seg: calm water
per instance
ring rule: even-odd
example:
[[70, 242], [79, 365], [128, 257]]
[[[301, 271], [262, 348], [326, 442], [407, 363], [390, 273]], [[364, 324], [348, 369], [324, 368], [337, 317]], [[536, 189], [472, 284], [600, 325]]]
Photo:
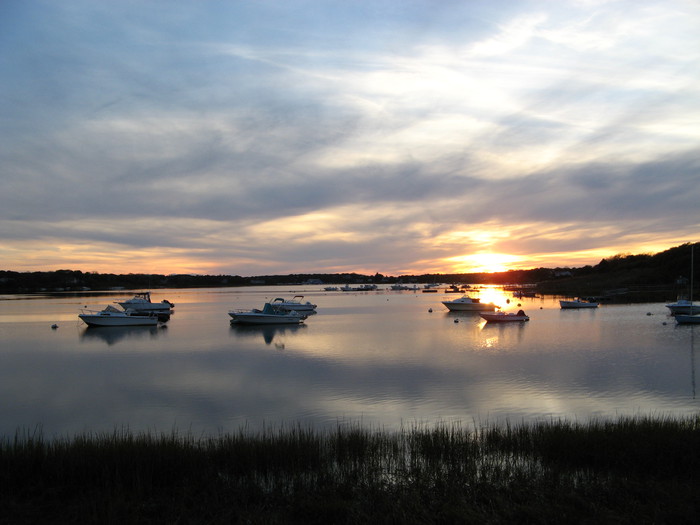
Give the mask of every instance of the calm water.
[[[264, 287], [243, 289], [157, 290], [153, 300], [169, 299], [177, 305], [167, 328], [88, 328], [76, 317], [81, 306], [100, 307], [132, 295], [46, 298], [0, 298], [0, 434], [13, 435], [17, 429], [42, 428], [44, 435], [65, 435], [83, 431], [102, 432], [127, 427], [135, 431], [188, 431], [197, 435], [298, 423], [320, 427], [351, 421], [388, 429], [422, 423], [459, 420], [468, 424], [564, 417], [581, 420], [594, 416], [691, 414], [700, 409], [695, 386], [695, 339], [700, 340], [699, 326], [676, 326], [663, 304], [601, 306], [598, 310], [561, 311], [554, 298], [517, 300], [497, 289], [484, 290], [481, 297], [514, 309], [519, 302], [532, 319], [526, 324], [487, 326], [476, 314], [450, 314], [439, 302], [459, 295], [385, 291], [362, 293], [325, 292], [318, 287]], [[265, 298], [290, 297], [298, 293], [319, 305], [318, 312], [299, 327], [230, 327], [227, 311], [233, 308], [261, 307]]]

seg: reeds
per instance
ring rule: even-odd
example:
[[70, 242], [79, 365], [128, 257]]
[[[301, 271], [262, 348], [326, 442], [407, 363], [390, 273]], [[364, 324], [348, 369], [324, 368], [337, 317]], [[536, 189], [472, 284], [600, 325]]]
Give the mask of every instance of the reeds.
[[472, 523], [507, 522], [550, 523], [567, 521], [690, 522], [696, 518], [700, 509], [695, 501], [700, 488], [700, 416], [684, 418], [642, 417], [582, 422], [556, 421], [515, 425], [468, 426], [459, 424], [417, 425], [394, 432], [343, 424], [332, 430], [315, 430], [297, 426], [198, 438], [177, 432], [136, 434], [124, 429], [107, 434], [85, 434], [70, 438], [46, 440], [39, 431], [24, 431], [0, 442], [0, 523], [94, 522], [213, 523]]

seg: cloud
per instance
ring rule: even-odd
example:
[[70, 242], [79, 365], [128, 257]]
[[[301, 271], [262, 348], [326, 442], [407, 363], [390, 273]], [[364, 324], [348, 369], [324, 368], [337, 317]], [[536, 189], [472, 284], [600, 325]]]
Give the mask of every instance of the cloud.
[[[9, 81], [0, 86], [0, 96], [8, 109], [0, 121], [2, 256], [13, 269], [20, 269], [29, 249], [35, 265], [74, 267], [99, 254], [158, 249], [165, 264], [254, 275], [262, 267], [276, 273], [331, 269], [349, 271], [450, 270], [446, 260], [482, 249], [521, 255], [525, 261], [581, 260], [580, 251], [636, 251], [646, 233], [658, 247], [687, 241], [698, 226], [691, 209], [698, 196], [695, 188], [700, 88], [695, 75], [700, 55], [695, 29], [700, 13], [694, 4], [678, 0], [668, 3], [586, 2], [549, 3], [533, 1], [477, 5], [454, 3], [441, 9], [427, 1], [398, 6], [391, 1], [355, 6], [331, 3], [308, 10], [299, 2], [224, 5], [183, 3], [173, 10], [161, 4], [28, 3], [10, 13], [16, 24], [1, 37], [6, 49], [0, 70]], [[46, 240], [67, 248], [42, 255]], [[479, 232], [502, 232], [477, 242]]]

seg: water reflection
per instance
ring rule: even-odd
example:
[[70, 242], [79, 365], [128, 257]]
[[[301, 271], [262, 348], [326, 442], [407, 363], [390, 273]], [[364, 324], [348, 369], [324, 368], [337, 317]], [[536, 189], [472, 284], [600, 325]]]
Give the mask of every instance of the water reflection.
[[680, 324], [675, 326], [675, 330], [678, 331], [689, 332], [688, 336], [690, 352], [689, 359], [690, 379], [692, 395], [692, 399], [696, 399], [696, 367], [695, 360], [696, 362], [695, 353], [695, 325], [690, 324], [684, 325]]
[[[259, 338], [261, 335], [266, 345], [271, 345], [276, 337], [287, 334], [294, 334], [300, 331], [308, 328], [306, 324], [292, 325], [243, 325], [231, 324], [231, 334], [242, 338]], [[275, 345], [285, 347], [283, 342], [278, 341]]]
[[694, 326], [690, 325], [690, 349], [691, 371], [691, 380], [693, 399], [697, 398], [696, 397], [696, 386], [695, 365], [694, 332]]
[[[267, 286], [258, 290], [181, 290], [167, 293], [178, 305], [178, 315], [170, 320], [167, 329], [148, 327], [85, 328], [76, 318], [76, 300], [0, 301], [0, 433], [11, 434], [19, 426], [41, 425], [47, 432], [107, 430], [122, 424], [134, 429], [167, 429], [174, 426], [207, 432], [288, 422], [335, 425], [342, 418], [395, 429], [409, 421], [526, 419], [647, 413], [684, 414], [699, 411], [695, 382], [695, 328], [669, 324], [664, 304], [604, 306], [594, 312], [562, 312], [554, 298], [510, 300], [495, 290], [473, 291], [513, 312], [521, 304], [532, 320], [523, 324], [487, 324], [476, 314], [448, 311], [441, 305], [442, 295], [405, 292], [346, 294], [318, 292], [319, 313], [302, 325], [230, 326], [227, 311], [291, 293]], [[3, 322], [4, 316], [19, 316], [19, 321]], [[120, 351], [105, 351], [105, 345], [116, 346]], [[49, 329], [58, 320], [60, 329]]]
[[473, 321], [480, 321], [481, 319], [478, 311], [448, 311], [444, 313], [445, 317], [452, 319], [456, 319], [461, 320], [463, 319]]
[[101, 327], [86, 327], [80, 335], [80, 339], [85, 342], [92, 341], [100, 341], [104, 342], [109, 346], [114, 345], [123, 340], [140, 340], [148, 338], [153, 339], [157, 338], [162, 330], [166, 328], [166, 324], [160, 327], [154, 326]]

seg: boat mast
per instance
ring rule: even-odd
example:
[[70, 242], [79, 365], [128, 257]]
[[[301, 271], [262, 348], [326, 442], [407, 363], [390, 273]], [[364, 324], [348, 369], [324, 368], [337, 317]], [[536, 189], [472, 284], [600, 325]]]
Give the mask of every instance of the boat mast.
[[690, 301], [690, 313], [692, 316], [693, 310], [692, 312], [693, 297], [694, 275], [694, 243], [691, 247], [691, 263], [690, 286], [690, 293], [689, 297]]

